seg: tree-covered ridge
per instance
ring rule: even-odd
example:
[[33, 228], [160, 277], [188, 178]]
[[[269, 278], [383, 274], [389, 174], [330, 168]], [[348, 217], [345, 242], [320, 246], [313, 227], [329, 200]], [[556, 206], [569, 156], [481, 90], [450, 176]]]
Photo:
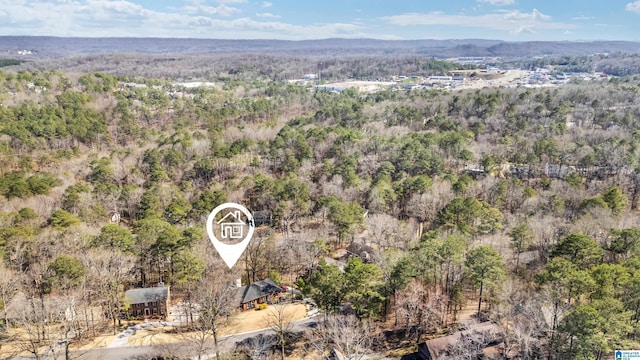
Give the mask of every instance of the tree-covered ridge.
[[4, 108], [0, 115], [3, 125], [0, 132], [11, 137], [13, 141], [12, 146], [17, 147], [23, 146], [27, 149], [37, 147], [38, 142], [48, 141], [48, 146], [56, 146], [50, 142], [61, 141], [81, 142], [87, 145], [97, 141], [100, 136], [105, 134], [107, 127], [102, 114], [94, 110], [84, 107], [90, 99], [82, 93], [67, 91], [56, 97], [56, 104], [39, 106], [32, 102], [24, 102], [16, 107]]
[[0, 67], [5, 67], [17, 65], [21, 64], [24, 61], [17, 59], [0, 59]]
[[[248, 283], [268, 276], [301, 288], [327, 313], [348, 309], [359, 319], [397, 318], [396, 326], [413, 340], [455, 322], [465, 305], [471, 302], [479, 317], [507, 323], [514, 346], [526, 358], [549, 352], [558, 357], [595, 358], [618, 348], [635, 345], [638, 303], [634, 288], [640, 224], [635, 215], [640, 187], [638, 168], [639, 79], [627, 78], [548, 89], [492, 89], [458, 92], [436, 90], [388, 91], [364, 95], [351, 88], [335, 95], [286, 83], [232, 80], [210, 88], [183, 88], [166, 79], [132, 79], [100, 73], [84, 74], [71, 78], [57, 72], [2, 73], [0, 120], [0, 244], [5, 270], [23, 281], [18, 287], [36, 297], [96, 291], [100, 296], [86, 296], [86, 302], [101, 307], [115, 326], [124, 288], [164, 282], [182, 296], [197, 296], [199, 279], [215, 269], [202, 223], [216, 205], [231, 201], [271, 214], [234, 271]], [[325, 257], [346, 250], [352, 257], [340, 266], [328, 263]], [[112, 213], [120, 214], [120, 222], [110, 222]], [[107, 281], [103, 269], [116, 274]]]

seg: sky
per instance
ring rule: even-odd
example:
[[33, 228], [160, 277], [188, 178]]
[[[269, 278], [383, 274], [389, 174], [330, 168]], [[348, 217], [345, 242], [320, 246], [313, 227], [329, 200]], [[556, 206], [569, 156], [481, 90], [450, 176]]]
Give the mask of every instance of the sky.
[[0, 35], [32, 35], [98, 37], [160, 37], [234, 39], [271, 39], [298, 40], [336, 38], [414, 39], [492, 39], [512, 41], [549, 40], [625, 40], [640, 41], [640, 0], [536, 0], [440, 0], [218, 0], [0, 0]]

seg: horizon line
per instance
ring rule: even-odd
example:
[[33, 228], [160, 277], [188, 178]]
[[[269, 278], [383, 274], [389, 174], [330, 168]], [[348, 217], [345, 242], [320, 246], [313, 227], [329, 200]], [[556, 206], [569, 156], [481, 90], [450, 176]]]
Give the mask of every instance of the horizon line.
[[199, 40], [228, 41], [261, 41], [298, 42], [321, 41], [335, 40], [344, 41], [362, 40], [386, 42], [408, 42], [431, 41], [483, 41], [509, 43], [528, 43], [537, 42], [560, 43], [575, 43], [598, 42], [640, 43], [640, 40], [600, 39], [553, 40], [508, 40], [485, 38], [450, 38], [442, 39], [432, 38], [410, 39], [386, 39], [363, 37], [335, 37], [311, 39], [301, 39], [295, 40], [289, 39], [267, 38], [215, 38], [193, 37], [174, 37], [152, 36], [68, 36], [46, 35], [20, 35], [0, 34], [0, 38], [45, 38], [68, 39], [144, 39], [167, 40]]

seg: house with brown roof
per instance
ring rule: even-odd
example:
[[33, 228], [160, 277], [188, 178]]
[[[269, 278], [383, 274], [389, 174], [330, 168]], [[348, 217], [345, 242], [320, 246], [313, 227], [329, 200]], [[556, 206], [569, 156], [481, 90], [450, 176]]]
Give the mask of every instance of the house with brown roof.
[[241, 309], [244, 310], [254, 309], [261, 304], [270, 304], [278, 302], [284, 290], [278, 285], [270, 279], [267, 279], [255, 282], [245, 286], [239, 287], [237, 290], [239, 304]]

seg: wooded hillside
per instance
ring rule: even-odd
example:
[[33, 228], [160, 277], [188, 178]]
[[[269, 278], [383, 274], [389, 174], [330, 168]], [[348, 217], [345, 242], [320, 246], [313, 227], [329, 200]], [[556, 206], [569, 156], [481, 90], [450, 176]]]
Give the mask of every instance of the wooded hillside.
[[[202, 288], [242, 277], [245, 283], [267, 278], [298, 287], [328, 313], [349, 312], [356, 316], [355, 328], [386, 320], [410, 346], [457, 321], [461, 309], [472, 301], [480, 317], [507, 325], [507, 351], [516, 351], [524, 358], [600, 358], [614, 349], [635, 347], [640, 317], [640, 223], [637, 212], [640, 189], [640, 79], [628, 77], [542, 89], [489, 89], [459, 92], [442, 90], [386, 91], [364, 95], [351, 88], [336, 94], [248, 75], [265, 69], [238, 69], [214, 87], [184, 88], [168, 78], [139, 78], [95, 72], [78, 74], [49, 71], [0, 71], [0, 303], [4, 337], [8, 327], [23, 327], [30, 337], [23, 350], [36, 352], [54, 337], [45, 333], [52, 315], [42, 311], [9, 315], [6, 305], [20, 292], [33, 304], [59, 296], [86, 308], [97, 307], [116, 332], [126, 289], [165, 282], [179, 298], [211, 300]], [[204, 223], [211, 209], [226, 201], [241, 203], [252, 211], [270, 211], [270, 224], [259, 227], [252, 243], [232, 271], [226, 271], [205, 234]], [[82, 316], [74, 321], [59, 319], [70, 342], [92, 336], [96, 323]], [[341, 268], [326, 260], [344, 255]], [[113, 213], [120, 214], [120, 222], [111, 222]]]

